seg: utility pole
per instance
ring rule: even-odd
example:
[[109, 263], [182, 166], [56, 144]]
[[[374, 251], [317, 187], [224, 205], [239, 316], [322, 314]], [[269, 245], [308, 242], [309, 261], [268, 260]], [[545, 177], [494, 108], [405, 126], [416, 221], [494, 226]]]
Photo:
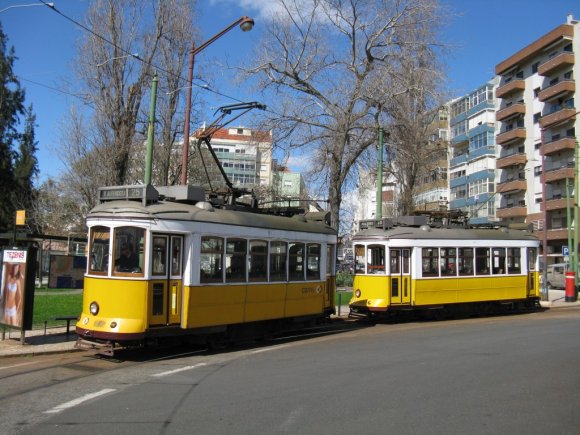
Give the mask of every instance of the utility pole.
[[158, 76], [156, 71], [152, 83], [152, 87], [150, 109], [148, 132], [147, 143], [147, 151], [144, 184], [149, 186], [151, 183], [152, 161], [153, 152], [154, 132], [156, 103]]

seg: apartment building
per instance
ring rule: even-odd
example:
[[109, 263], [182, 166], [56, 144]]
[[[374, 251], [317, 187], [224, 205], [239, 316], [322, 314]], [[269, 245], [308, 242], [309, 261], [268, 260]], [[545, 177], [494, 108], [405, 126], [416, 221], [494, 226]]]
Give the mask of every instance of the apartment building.
[[567, 193], [576, 198], [572, 182], [576, 177], [574, 153], [577, 147], [578, 113], [579, 108], [576, 98], [576, 84], [580, 79], [580, 72], [575, 63], [580, 51], [580, 24], [570, 14], [565, 22], [498, 64], [495, 71], [500, 80], [496, 95], [498, 102], [496, 117], [498, 128], [496, 140], [500, 150], [496, 164], [499, 181], [497, 187], [499, 200], [496, 216], [504, 221], [533, 224], [536, 229], [546, 232], [548, 263], [562, 261], [562, 247], [567, 244], [568, 228], [575, 224], [567, 218]]
[[[226, 174], [234, 186], [251, 188], [255, 186], [266, 186], [271, 184], [272, 174], [272, 131], [263, 131], [242, 127], [221, 128], [212, 135], [210, 143]], [[220, 175], [214, 169], [211, 176], [212, 180], [219, 180]], [[196, 139], [203, 132], [204, 127], [195, 132]]]
[[439, 211], [448, 209], [449, 201], [448, 172], [449, 126], [449, 105], [444, 105], [437, 110], [431, 126], [432, 133], [426, 146], [429, 158], [421, 166], [415, 187], [415, 192], [413, 199], [415, 207], [415, 211]]
[[449, 175], [449, 209], [460, 210], [468, 214], [470, 223], [481, 224], [497, 220], [496, 213], [496, 146], [495, 142], [496, 116], [496, 104], [494, 92], [497, 87], [499, 78], [495, 77], [472, 92], [450, 102], [450, 146]]

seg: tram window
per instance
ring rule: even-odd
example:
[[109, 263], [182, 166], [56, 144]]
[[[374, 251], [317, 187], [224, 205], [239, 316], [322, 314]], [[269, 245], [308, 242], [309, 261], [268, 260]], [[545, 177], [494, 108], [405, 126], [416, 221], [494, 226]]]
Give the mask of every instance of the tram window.
[[368, 248], [368, 254], [367, 258], [369, 262], [367, 265], [367, 269], [369, 274], [385, 274], [385, 247], [381, 245], [370, 245]]
[[458, 248], [458, 271], [460, 276], [473, 275], [474, 249], [472, 248]]
[[138, 274], [142, 275], [144, 252], [144, 243], [145, 229], [134, 227], [120, 227], [114, 229], [114, 243], [113, 247], [115, 255], [114, 256], [115, 260], [114, 267], [115, 272]]
[[223, 254], [223, 238], [204, 236], [201, 240], [200, 267], [200, 282], [202, 283], [223, 282], [222, 274], [223, 260], [222, 262]]
[[168, 240], [166, 236], [153, 236], [152, 257], [152, 275], [161, 275], [165, 276], [167, 272], [166, 266], [165, 262], [167, 257], [167, 244]]
[[440, 257], [441, 261], [440, 262], [441, 276], [454, 276], [457, 274], [456, 259], [456, 248], [440, 248]]
[[521, 274], [521, 248], [507, 248], [507, 270], [508, 274]]
[[252, 240], [250, 241], [249, 266], [249, 281], [256, 282], [267, 282], [267, 241]]
[[476, 248], [476, 275], [490, 275], [490, 252], [489, 248]]
[[493, 257], [492, 258], [492, 272], [494, 275], [499, 274], [506, 274], [506, 248], [492, 248]]
[[183, 239], [180, 235], [176, 237], [172, 237], [172, 241], [171, 244], [172, 248], [171, 261], [171, 276], [181, 276], [182, 250], [182, 245]]
[[538, 250], [535, 248], [528, 248], [527, 252], [528, 260], [528, 270], [531, 271], [535, 271], [536, 269], [536, 263], [538, 259]]
[[287, 244], [284, 242], [276, 242], [270, 242], [270, 281], [286, 281], [287, 279], [286, 262], [287, 264]]
[[104, 274], [108, 272], [109, 247], [110, 243], [110, 228], [102, 226], [90, 228], [90, 253], [89, 272], [100, 274]]
[[403, 249], [402, 252], [402, 257], [403, 261], [402, 263], [403, 273], [405, 274], [409, 274], [410, 272], [410, 250], [408, 249]]
[[305, 281], [304, 268], [304, 259], [305, 249], [304, 244], [300, 243], [289, 243], [289, 281]]
[[319, 244], [307, 244], [307, 263], [306, 278], [309, 280], [320, 280], [320, 256], [321, 248]]
[[438, 267], [439, 257], [438, 248], [422, 248], [422, 276], [438, 276]]
[[335, 246], [331, 244], [327, 245], [327, 256], [326, 261], [327, 259], [326, 268], [326, 274], [329, 275], [334, 276], [335, 274], [334, 267], [333, 269], [334, 264], [335, 254]]
[[246, 282], [246, 265], [247, 241], [243, 239], [228, 239], [226, 243], [226, 257], [225, 261], [226, 273], [226, 282]]
[[365, 249], [364, 245], [355, 245], [355, 273], [358, 274], [363, 274], [366, 272], [365, 268], [366, 260], [365, 253]]
[[400, 250], [396, 249], [391, 249], [390, 252], [390, 274], [392, 275], [401, 273], [400, 260]]

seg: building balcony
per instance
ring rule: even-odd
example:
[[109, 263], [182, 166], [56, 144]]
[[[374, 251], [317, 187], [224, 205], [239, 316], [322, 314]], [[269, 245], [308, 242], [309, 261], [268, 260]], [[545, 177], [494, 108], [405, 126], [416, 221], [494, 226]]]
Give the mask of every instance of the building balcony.
[[502, 121], [511, 117], [518, 115], [524, 115], [526, 111], [524, 103], [516, 103], [507, 107], [496, 112], [496, 121]]
[[541, 90], [538, 96], [539, 101], [543, 102], [548, 101], [552, 99], [561, 97], [567, 94], [575, 92], [575, 80], [562, 80], [555, 84], [547, 87]]
[[511, 206], [507, 205], [509, 206], [498, 208], [496, 210], [496, 217], [501, 219], [519, 217], [527, 217], [527, 206]]
[[538, 67], [538, 74], [543, 76], [547, 76], [552, 74], [557, 71], [565, 67], [573, 66], [575, 64], [574, 53], [570, 52], [563, 52], [549, 60], [545, 62]]
[[576, 141], [574, 137], [566, 137], [548, 143], [544, 143], [542, 147], [542, 151], [544, 155], [548, 155], [556, 153], [565, 150], [574, 150], [576, 146]]
[[566, 245], [567, 243], [568, 233], [568, 229], [566, 228], [560, 228], [556, 229], [548, 230], [546, 239], [549, 241], [560, 240], [566, 241]]
[[498, 75], [504, 75], [511, 69], [521, 64], [542, 52], [548, 47], [552, 47], [564, 40], [570, 40], [574, 38], [574, 25], [565, 23], [559, 26], [508, 58], [496, 65], [495, 72]]
[[517, 92], [521, 92], [525, 90], [525, 81], [517, 79], [518, 80], [513, 80], [503, 85], [496, 90], [496, 98], [505, 98]]
[[565, 168], [560, 168], [548, 170], [543, 174], [541, 176], [541, 183], [551, 183], [567, 179], [575, 179], [575, 171], [573, 167], [563, 167]]
[[523, 128], [515, 128], [511, 130], [501, 133], [496, 136], [496, 143], [499, 145], [504, 145], [520, 140], [524, 140], [526, 137], [526, 129], [522, 127]]
[[[553, 197], [555, 198], [547, 199], [546, 202], [546, 210], [548, 211], [565, 210], [567, 207], [567, 199], [564, 197]], [[570, 203], [573, 208], [574, 203], [574, 199], [572, 196], [570, 199]], [[544, 208], [543, 205], [541, 205], [541, 209], [543, 212]]]
[[527, 161], [527, 155], [524, 153], [518, 153], [507, 156], [501, 157], [496, 160], [496, 169], [503, 169], [515, 166], [521, 165], [525, 165]]
[[516, 179], [514, 180], [508, 180], [497, 184], [497, 192], [503, 194], [513, 193], [521, 191], [527, 191], [527, 183], [525, 179]]
[[576, 118], [576, 109], [572, 107], [563, 107], [551, 113], [545, 115], [540, 118], [539, 122], [541, 128], [551, 127], [569, 120], [572, 120]]

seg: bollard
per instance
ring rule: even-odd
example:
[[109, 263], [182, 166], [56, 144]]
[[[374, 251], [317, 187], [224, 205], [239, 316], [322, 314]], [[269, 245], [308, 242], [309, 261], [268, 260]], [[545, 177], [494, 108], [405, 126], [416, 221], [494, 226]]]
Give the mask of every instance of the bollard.
[[338, 314], [337, 314], [340, 318], [341, 312], [341, 304], [342, 306], [341, 299], [342, 295], [341, 292], [338, 292]]
[[568, 271], [566, 272], [565, 291], [565, 302], [576, 302], [575, 287], [575, 273], [572, 271]]

